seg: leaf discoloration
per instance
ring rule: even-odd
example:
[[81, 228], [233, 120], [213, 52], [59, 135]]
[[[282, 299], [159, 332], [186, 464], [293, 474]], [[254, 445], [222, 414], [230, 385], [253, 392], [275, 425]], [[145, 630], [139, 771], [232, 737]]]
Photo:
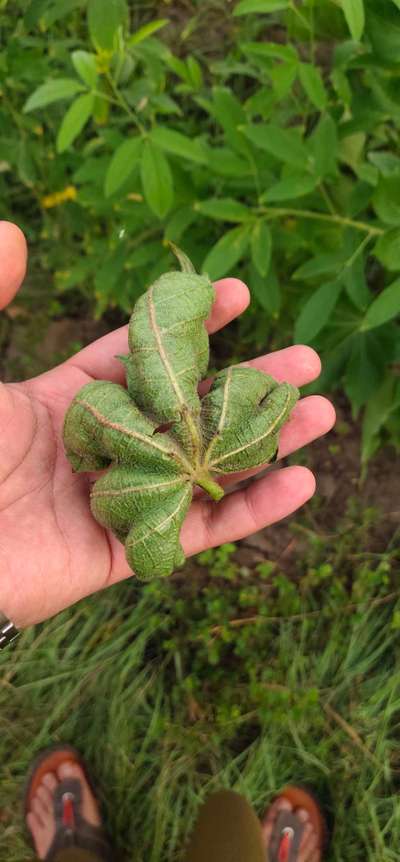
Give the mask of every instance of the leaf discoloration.
[[224, 493], [216, 477], [260, 465], [276, 458], [280, 430], [298, 397], [297, 389], [254, 369], [234, 366], [217, 374], [207, 395], [200, 401], [197, 388], [208, 367], [209, 343], [205, 326], [214, 298], [214, 290], [208, 277], [195, 274], [185, 256], [180, 256], [184, 271], [162, 275], [137, 302], [129, 324], [129, 355], [120, 357], [126, 369], [127, 388], [107, 381], [96, 381], [85, 386], [75, 397], [66, 414], [64, 425], [64, 440], [66, 453], [75, 471], [109, 470], [95, 482], [90, 495], [91, 511], [98, 522], [110, 530], [124, 543], [128, 563], [142, 580], [168, 575], [185, 560], [179, 538], [182, 525], [192, 499], [195, 486], [199, 486], [218, 501]]

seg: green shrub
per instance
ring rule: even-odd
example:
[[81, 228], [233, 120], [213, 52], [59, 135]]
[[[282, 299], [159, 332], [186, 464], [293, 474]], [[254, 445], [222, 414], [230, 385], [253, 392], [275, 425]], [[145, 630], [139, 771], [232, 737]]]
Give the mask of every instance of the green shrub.
[[[344, 388], [356, 417], [363, 409], [362, 460], [367, 461], [379, 444], [383, 430], [394, 443], [399, 441], [400, 384], [392, 371], [400, 353], [395, 317], [400, 307], [400, 163], [398, 151], [400, 120], [398, 89], [400, 46], [399, 0], [383, 4], [369, 0], [310, 0], [296, 5], [292, 0], [241, 0], [229, 13], [219, 1], [193, 5], [193, 16], [179, 34], [168, 20], [154, 20], [138, 26], [138, 13], [129, 12], [125, 0], [89, 0], [86, 11], [78, 0], [34, 0], [30, 3], [2, 1], [0, 70], [3, 78], [0, 111], [0, 188], [4, 216], [17, 218], [35, 244], [41, 242], [41, 265], [53, 272], [57, 294], [78, 289], [95, 301], [96, 315], [115, 305], [128, 314], [144, 286], [172, 263], [167, 240], [181, 244], [197, 265], [215, 278], [234, 273], [249, 283], [254, 303], [240, 326], [238, 357], [249, 348], [278, 347], [295, 340], [313, 345], [322, 355], [325, 368], [317, 389]], [[207, 9], [227, 48], [211, 59], [207, 47]], [[202, 38], [195, 42], [196, 27], [202, 14]]]

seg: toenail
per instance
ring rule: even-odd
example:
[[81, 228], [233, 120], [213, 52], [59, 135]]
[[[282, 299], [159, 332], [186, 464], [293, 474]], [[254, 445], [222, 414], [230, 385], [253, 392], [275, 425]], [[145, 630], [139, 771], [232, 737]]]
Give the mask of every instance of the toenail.
[[298, 808], [295, 813], [299, 820], [304, 823], [310, 820], [309, 814], [306, 810], [302, 808]]
[[284, 810], [291, 811], [292, 809], [292, 805], [289, 800], [284, 797], [278, 797], [277, 802], [277, 808], [280, 810]]
[[61, 777], [69, 777], [75, 775], [75, 768], [73, 764], [69, 763], [63, 763], [58, 769], [58, 775]]

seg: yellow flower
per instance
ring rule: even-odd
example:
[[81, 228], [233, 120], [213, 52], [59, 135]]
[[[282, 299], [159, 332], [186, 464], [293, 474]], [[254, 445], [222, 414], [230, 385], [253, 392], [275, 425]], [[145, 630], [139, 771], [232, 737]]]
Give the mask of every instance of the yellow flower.
[[77, 195], [77, 191], [76, 186], [70, 185], [64, 189], [58, 192], [53, 193], [45, 196], [41, 199], [42, 206], [46, 209], [52, 208], [58, 206], [66, 201], [71, 200], [75, 200]]

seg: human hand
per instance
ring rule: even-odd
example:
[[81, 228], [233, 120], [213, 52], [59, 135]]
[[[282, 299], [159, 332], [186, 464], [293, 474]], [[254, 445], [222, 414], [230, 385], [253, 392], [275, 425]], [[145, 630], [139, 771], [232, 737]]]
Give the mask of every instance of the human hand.
[[[90, 474], [74, 474], [64, 452], [62, 438], [64, 414], [76, 392], [85, 384], [95, 379], [104, 379], [123, 384], [125, 371], [114, 355], [127, 352], [127, 325], [99, 339], [54, 369], [27, 381], [0, 385], [0, 609], [20, 628], [46, 619], [86, 596], [131, 576], [122, 544], [94, 520], [89, 505]], [[218, 503], [198, 497], [194, 501], [183, 526], [181, 540], [186, 555], [244, 537], [291, 514], [314, 494], [315, 482], [313, 474], [306, 467], [292, 466], [269, 473], [242, 490], [234, 491]], [[335, 420], [334, 409], [328, 400], [320, 396], [309, 396], [299, 401], [281, 433], [279, 453], [280, 459], [329, 431]], [[294, 346], [253, 360], [251, 364], [277, 378], [301, 386], [315, 379], [320, 374], [320, 362], [316, 353], [307, 346]], [[4, 308], [12, 299], [23, 280], [26, 263], [26, 244], [19, 229], [7, 222], [0, 222], [0, 308]], [[240, 280], [230, 278], [215, 283], [217, 295], [207, 327], [211, 334], [242, 313], [249, 303], [249, 290]], [[242, 477], [227, 477], [226, 485]]]

